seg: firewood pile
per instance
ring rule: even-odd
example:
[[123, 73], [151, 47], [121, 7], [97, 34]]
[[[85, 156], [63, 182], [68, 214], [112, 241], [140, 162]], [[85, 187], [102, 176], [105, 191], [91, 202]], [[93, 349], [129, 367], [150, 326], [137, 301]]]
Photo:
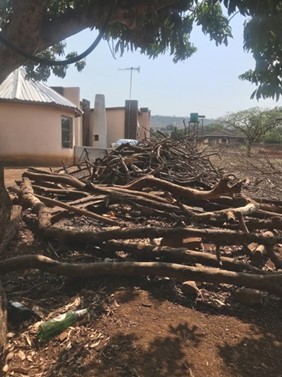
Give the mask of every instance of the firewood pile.
[[137, 178], [148, 175], [163, 179], [182, 185], [193, 185], [200, 186], [207, 189], [219, 180], [222, 171], [214, 167], [208, 157], [215, 152], [200, 151], [187, 140], [177, 141], [170, 138], [164, 138], [156, 140], [143, 140], [136, 147], [129, 144], [123, 144], [108, 154], [102, 159], [97, 159], [93, 167], [92, 182], [99, 183], [123, 185]]
[[66, 276], [80, 276], [87, 277], [115, 275], [133, 276], [144, 275], [169, 277], [181, 281], [192, 281], [232, 285], [265, 291], [282, 296], [282, 272], [276, 271], [282, 269], [282, 202], [269, 199], [256, 200], [241, 193], [245, 180], [236, 181], [232, 175], [224, 176], [224, 172], [213, 166], [209, 160], [209, 151], [200, 152], [192, 145], [167, 138], [160, 141], [145, 141], [137, 146], [124, 145], [92, 163], [50, 172], [32, 168], [27, 169], [19, 186], [8, 188], [14, 197], [14, 202], [32, 210], [37, 214], [39, 232], [43, 239], [48, 240], [58, 254], [61, 247], [74, 248], [83, 252], [87, 249], [97, 258], [94, 263], [81, 264], [65, 263], [44, 256], [30, 255], [0, 262], [0, 273], [6, 273], [15, 269], [35, 268]]

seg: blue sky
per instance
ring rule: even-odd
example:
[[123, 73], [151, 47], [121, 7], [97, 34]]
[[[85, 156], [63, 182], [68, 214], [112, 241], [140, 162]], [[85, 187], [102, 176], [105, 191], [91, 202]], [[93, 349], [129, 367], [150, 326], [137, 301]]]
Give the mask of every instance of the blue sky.
[[[61, 79], [52, 75], [48, 81], [48, 85], [67, 86], [79, 86], [81, 91], [81, 97], [90, 100], [93, 107], [95, 94], [104, 94], [107, 107], [123, 106], [125, 100], [129, 99], [130, 85], [130, 70], [121, 70], [119, 68], [140, 67], [140, 73], [134, 70], [132, 76], [132, 99], [137, 99], [140, 107], [150, 107], [152, 115], [187, 116], [192, 112], [199, 112], [209, 118], [216, 118], [224, 115], [229, 112], [234, 112], [257, 106], [264, 108], [271, 108], [282, 105], [281, 100], [277, 102], [270, 99], [257, 101], [249, 98], [256, 87], [247, 82], [239, 80], [238, 76], [247, 70], [254, 67], [254, 61], [251, 55], [243, 52], [243, 18], [238, 15], [232, 19], [231, 24], [234, 38], [230, 40], [229, 45], [217, 47], [208, 37], [203, 35], [200, 29], [193, 30], [191, 40], [198, 50], [192, 57], [185, 61], [175, 64], [169, 54], [161, 55], [154, 60], [142, 55], [138, 51], [125, 53], [121, 58], [118, 54], [114, 60], [107, 42], [103, 41], [97, 47], [86, 59], [86, 66], [82, 72], [77, 72], [74, 67], [70, 67], [65, 78]], [[69, 50], [81, 52], [91, 44], [97, 35], [94, 31], [85, 30], [67, 40]]]

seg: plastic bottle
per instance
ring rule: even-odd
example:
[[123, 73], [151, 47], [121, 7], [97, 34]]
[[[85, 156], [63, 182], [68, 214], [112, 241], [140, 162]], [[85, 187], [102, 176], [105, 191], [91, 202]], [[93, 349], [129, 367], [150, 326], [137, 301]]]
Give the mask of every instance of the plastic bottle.
[[87, 313], [87, 309], [80, 309], [82, 310], [78, 310], [74, 311], [72, 310], [65, 313], [55, 318], [41, 324], [40, 325], [38, 331], [38, 335], [37, 337], [39, 341], [46, 341], [57, 335], [67, 328], [71, 326], [77, 321], [81, 318]]

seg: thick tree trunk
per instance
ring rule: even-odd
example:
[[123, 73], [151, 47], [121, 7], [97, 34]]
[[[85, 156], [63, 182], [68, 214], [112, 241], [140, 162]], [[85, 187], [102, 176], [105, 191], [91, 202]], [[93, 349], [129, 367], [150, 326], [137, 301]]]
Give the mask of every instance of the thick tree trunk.
[[251, 156], [251, 152], [252, 144], [248, 142], [247, 143], [247, 156], [250, 157]]
[[[6, 245], [9, 238], [7, 235], [7, 224], [9, 223], [11, 214], [11, 204], [9, 196], [5, 188], [4, 181], [4, 170], [3, 166], [0, 166], [0, 254], [2, 253]], [[5, 293], [2, 287], [1, 280], [0, 281], [0, 363], [1, 361], [1, 357], [4, 352], [6, 341], [7, 320], [6, 309], [6, 298]]]
[[2, 369], [1, 367], [2, 363], [6, 344], [7, 322], [7, 312], [6, 307], [7, 309], [6, 300], [6, 296], [2, 286], [1, 279], [0, 282], [0, 372]]
[[[91, 2], [87, 5], [75, 8], [67, 7], [64, 12], [60, 12], [52, 19], [47, 14], [47, 9], [49, 5], [49, 0], [27, 0], [23, 1], [13, 1], [12, 12], [6, 12], [13, 14], [9, 17], [9, 21], [1, 30], [2, 37], [15, 47], [20, 49], [26, 53], [35, 55], [49, 47], [89, 27], [96, 27], [100, 29], [109, 13], [112, 5], [115, 4], [115, 10], [112, 9], [111, 22], [120, 22], [132, 29], [137, 27], [135, 20], [139, 19], [147, 14], [166, 7], [171, 4], [171, 0], [159, 0], [152, 2], [133, 2], [124, 6], [123, 2], [106, 2], [100, 1]], [[25, 64], [28, 59], [15, 51], [10, 47], [0, 42], [0, 85], [10, 73], [20, 66]]]
[[[12, 206], [10, 198], [6, 190], [4, 183], [4, 168], [0, 164], [0, 256], [4, 253], [5, 249], [12, 239], [13, 240], [18, 231], [19, 223], [21, 216], [21, 212], [22, 208], [18, 205]], [[4, 352], [6, 341], [7, 322], [6, 303], [6, 297], [0, 279], [0, 364], [1, 362], [1, 356]]]
[[3, 166], [0, 166], [0, 254], [2, 253], [4, 248], [6, 247], [8, 240], [7, 230], [7, 226], [10, 220], [11, 216], [11, 211], [12, 205], [4, 184], [4, 170]]

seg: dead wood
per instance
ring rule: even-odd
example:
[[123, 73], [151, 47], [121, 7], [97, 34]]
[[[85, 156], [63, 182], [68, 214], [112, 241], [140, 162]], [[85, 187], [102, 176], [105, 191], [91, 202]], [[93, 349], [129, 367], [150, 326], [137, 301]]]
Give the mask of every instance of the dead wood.
[[[264, 289], [271, 292], [267, 278], [263, 284], [264, 288], [259, 288], [261, 276], [269, 276], [264, 271], [220, 254], [224, 252], [223, 245], [232, 245], [232, 249], [236, 250], [235, 245], [242, 245], [245, 252], [248, 244], [256, 243], [256, 249], [264, 255], [259, 262], [261, 266], [269, 258], [279, 270], [282, 266], [279, 254], [275, 252], [282, 239], [281, 231], [282, 227], [281, 202], [257, 201], [242, 195], [243, 182], [234, 176], [225, 176], [206, 159], [208, 152], [200, 152], [184, 141], [179, 143], [168, 138], [155, 141], [144, 141], [137, 147], [123, 146], [113, 151], [89, 167], [65, 167], [59, 172], [48, 172], [36, 169], [30, 169], [25, 173], [21, 189], [15, 189], [24, 206], [32, 208], [38, 215], [41, 234], [46, 240], [58, 241], [60, 245], [81, 248], [96, 246], [95, 250], [102, 254], [109, 251], [119, 256], [119, 249], [143, 262], [147, 260], [174, 262], [185, 264], [202, 264], [220, 269], [211, 268], [204, 271], [187, 266], [171, 268], [174, 264], [154, 263], [152, 268], [145, 264], [133, 264], [117, 263], [118, 267], [100, 264], [98, 270], [79, 265], [62, 264], [52, 261], [36, 262], [33, 267], [64, 274], [82, 274], [82, 269], [90, 276], [98, 274], [124, 274], [128, 276], [147, 274], [176, 277], [180, 280], [185, 275], [185, 280], [195, 280], [219, 283], [233, 281], [235, 285], [248, 284], [250, 288]], [[85, 219], [75, 221], [76, 228], [64, 229], [64, 223], [53, 226], [54, 222], [69, 214], [83, 215], [113, 227], [102, 227], [95, 222], [87, 221], [87, 228], [93, 230], [85, 232]], [[201, 243], [208, 243], [216, 246], [216, 253], [201, 252], [189, 249], [199, 248]], [[162, 238], [161, 247], [150, 247], [146, 239]], [[256, 283], [244, 280], [246, 270], [259, 277]], [[194, 246], [182, 242], [184, 238], [194, 239]], [[280, 283], [273, 279], [276, 285], [273, 289], [277, 292], [282, 290]], [[239, 280], [232, 274], [235, 270], [240, 275]], [[264, 234], [272, 229], [272, 234]], [[144, 248], [139, 245], [147, 243]], [[108, 182], [111, 186], [102, 185]], [[123, 243], [117, 240], [128, 240]], [[167, 240], [172, 242], [166, 245]]]
[[[267, 247], [263, 244], [259, 244], [254, 242], [250, 244], [249, 243], [248, 248], [249, 252], [252, 254], [255, 259], [260, 260], [261, 260], [263, 256], [267, 255]], [[266, 237], [270, 237], [270, 238], [274, 237], [274, 233], [270, 231], [263, 232], [263, 234]], [[273, 258], [272, 254], [273, 253], [269, 252], [269, 257]], [[275, 258], [275, 263], [278, 259], [280, 258], [276, 259]], [[278, 268], [280, 268], [279, 266]], [[282, 264], [282, 261], [281, 262]]]
[[261, 260], [263, 256], [267, 254], [267, 251], [265, 245], [260, 245], [257, 243], [254, 242], [248, 245], [248, 249], [252, 256], [257, 260]]
[[[247, 228], [250, 232], [258, 230], [282, 230], [282, 219], [274, 217], [273, 218], [265, 219], [261, 219], [246, 217], [248, 218], [244, 218], [245, 224]], [[215, 219], [211, 218], [209, 221], [209, 225], [215, 227], [220, 227], [224, 224], [223, 223], [222, 219]], [[236, 230], [240, 229], [240, 226], [237, 221], [233, 222], [233, 220], [230, 224], [227, 220], [228, 228], [232, 230]], [[234, 219], [237, 220], [239, 219]]]
[[36, 193], [43, 194], [57, 195], [62, 197], [62, 196], [67, 198], [70, 200], [78, 200], [79, 198], [88, 197], [89, 193], [86, 192], [81, 190], [68, 189], [60, 188], [51, 188], [33, 184], [33, 188]]
[[215, 267], [221, 267], [221, 268], [233, 271], [245, 271], [254, 272], [262, 274], [264, 273], [262, 270], [249, 264], [240, 262], [235, 258], [221, 257], [221, 266], [219, 266], [218, 260], [216, 256], [210, 253], [192, 250], [181, 247], [176, 247], [145, 245], [138, 243], [125, 243], [113, 240], [108, 242], [101, 247], [108, 251], [122, 251], [130, 254], [140, 260], [154, 260], [159, 259], [162, 261], [177, 263], [195, 264], [198, 263], [209, 266]]
[[269, 245], [266, 245], [267, 255], [273, 263], [274, 264], [276, 269], [279, 270], [281, 270], [282, 268], [282, 261], [278, 255], [279, 254], [276, 254], [273, 247]]
[[262, 203], [264, 202], [260, 203], [260, 209], [265, 212], [270, 213], [270, 212], [272, 213], [281, 214], [282, 216], [282, 210], [281, 203], [280, 201], [280, 205], [276, 205], [272, 203]]
[[[40, 217], [39, 222], [41, 224], [41, 228], [51, 227], [51, 218], [49, 210], [46, 213], [46, 208], [45, 204], [52, 206], [57, 206], [66, 209], [70, 212], [77, 214], [81, 216], [87, 216], [95, 219], [107, 224], [116, 225], [119, 223], [114, 220], [105, 217], [86, 210], [85, 209], [81, 209], [53, 199], [39, 195], [35, 195], [30, 181], [27, 177], [23, 177], [23, 182], [21, 186], [21, 191], [20, 195], [25, 203], [31, 206]], [[42, 219], [44, 215], [45, 219]]]
[[207, 267], [194, 267], [171, 263], [153, 262], [135, 262], [113, 263], [101, 262], [103, 263], [88, 263], [82, 264], [64, 263], [56, 261], [42, 255], [30, 255], [7, 259], [0, 262], [0, 274], [2, 275], [14, 271], [20, 271], [28, 269], [38, 269], [42, 271], [69, 277], [75, 277], [92, 278], [100, 276], [160, 276], [164, 276], [176, 279], [182, 281], [192, 280], [220, 284], [218, 283], [232, 284], [260, 290], [282, 296], [282, 273], [277, 272], [264, 274], [256, 274], [223, 270], [217, 268]]
[[80, 216], [86, 216], [90, 218], [92, 218], [106, 224], [114, 225], [118, 225], [120, 223], [117, 221], [106, 217], [87, 210], [70, 205], [67, 204], [60, 201], [45, 197], [37, 194], [36, 197], [40, 200], [47, 205], [52, 206], [57, 206], [66, 209], [71, 213], [73, 213]]
[[174, 183], [185, 184], [185, 182], [191, 185], [196, 184], [207, 189], [217, 182], [221, 176], [220, 169], [216, 169], [207, 157], [211, 154], [204, 151], [199, 151], [196, 146], [189, 143], [187, 139], [174, 140], [161, 134], [162, 138], [148, 140], [144, 140], [138, 144], [138, 146], [123, 145], [114, 150], [109, 153], [102, 159], [97, 159], [93, 165], [92, 181], [96, 183], [106, 183], [124, 185], [129, 180], [133, 180], [148, 174], [154, 175], [155, 177], [168, 180]]
[[65, 174], [51, 173], [37, 173], [29, 171], [27, 171], [23, 173], [23, 177], [26, 177], [37, 182], [39, 182], [43, 181], [59, 183], [69, 185], [67, 186], [73, 187], [80, 190], [85, 188], [85, 183], [82, 182], [78, 179], [70, 175]]
[[249, 215], [257, 211], [258, 209], [258, 204], [252, 201], [243, 207], [231, 208], [215, 211], [206, 212], [197, 214], [192, 212], [189, 207], [183, 204], [181, 204], [181, 206], [188, 215], [189, 216], [198, 222], [209, 222], [213, 220], [223, 219], [224, 222], [224, 220], [230, 222], [235, 222], [239, 215]]
[[206, 240], [208, 240], [220, 245], [245, 244], [256, 242], [266, 245], [272, 246], [282, 242], [282, 236], [271, 237], [267, 237], [260, 234], [250, 233], [220, 229], [199, 229], [192, 227], [188, 227], [184, 228], [180, 227], [170, 228], [158, 227], [154, 228], [150, 227], [144, 228], [134, 228], [106, 230], [95, 233], [87, 231], [77, 231], [51, 227], [52, 228], [45, 229], [43, 234], [48, 239], [59, 240], [68, 244], [73, 242], [74, 244], [80, 243], [83, 245], [88, 244], [97, 245], [112, 239], [126, 239], [155, 238], [176, 236], [183, 237], [201, 237]]
[[148, 193], [136, 190], [132, 190], [118, 186], [111, 187], [107, 187], [98, 185], [92, 183], [88, 186], [90, 186], [92, 190], [92, 192], [96, 192], [107, 195], [108, 194], [124, 195], [129, 196], [129, 195], [133, 197], [139, 196], [149, 200], [163, 203], [167, 203], [166, 199], [158, 195], [150, 193]]
[[23, 178], [20, 191], [19, 196], [24, 205], [31, 207], [38, 216], [38, 219], [39, 229], [45, 229], [51, 226], [51, 216], [49, 211], [45, 204], [40, 201], [34, 194], [30, 180], [26, 177], [23, 177]]
[[136, 190], [140, 190], [146, 187], [156, 187], [160, 189], [169, 191], [173, 195], [184, 198], [194, 200], [192, 199], [201, 200], [213, 200], [221, 197], [222, 196], [232, 196], [241, 192], [242, 181], [230, 187], [228, 184], [230, 180], [226, 179], [220, 180], [211, 190], [207, 191], [202, 191], [186, 187], [180, 186], [164, 180], [156, 178], [152, 176], [146, 176], [141, 178], [140, 178], [123, 187], [124, 188]]
[[282, 218], [282, 213], [278, 213], [270, 211], [267, 211], [259, 209], [258, 213], [265, 216], [273, 216]]

